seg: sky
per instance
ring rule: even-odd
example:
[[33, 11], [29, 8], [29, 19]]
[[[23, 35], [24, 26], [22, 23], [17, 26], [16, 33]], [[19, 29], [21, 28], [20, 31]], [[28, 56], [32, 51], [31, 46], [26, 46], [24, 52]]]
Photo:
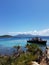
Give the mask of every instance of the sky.
[[[38, 34], [49, 35], [48, 32], [49, 34], [49, 0], [0, 0], [0, 35], [6, 34], [10, 34], [14, 35], [20, 33], [25, 33]], [[44, 30], [44, 34], [43, 32]]]

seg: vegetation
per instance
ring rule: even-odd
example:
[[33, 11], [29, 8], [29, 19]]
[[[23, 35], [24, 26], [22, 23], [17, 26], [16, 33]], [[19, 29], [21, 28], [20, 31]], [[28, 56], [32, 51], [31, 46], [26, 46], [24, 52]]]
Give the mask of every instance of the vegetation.
[[[31, 65], [31, 61], [36, 61], [42, 53], [42, 52], [38, 46], [34, 44], [27, 44], [26, 47], [27, 49], [25, 53], [24, 51], [22, 52], [22, 51], [20, 51], [21, 49], [20, 49], [21, 47], [20, 46], [14, 46], [15, 49], [17, 49], [17, 53], [14, 52], [13, 55], [10, 56], [0, 56], [0, 65]], [[19, 51], [20, 51], [20, 52]]]

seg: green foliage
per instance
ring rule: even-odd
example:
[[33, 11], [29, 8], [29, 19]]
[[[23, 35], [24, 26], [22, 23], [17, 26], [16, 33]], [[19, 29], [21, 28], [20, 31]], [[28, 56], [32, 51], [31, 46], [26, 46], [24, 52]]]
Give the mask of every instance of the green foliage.
[[36, 54], [39, 52], [40, 54], [38, 55], [42, 54], [42, 52], [38, 45], [36, 44], [31, 44], [33, 43], [29, 44], [29, 42], [26, 46], [28, 52], [32, 53], [33, 54], [37, 53]]
[[[38, 57], [42, 52], [38, 45], [32, 44], [28, 44], [26, 45], [27, 51], [27, 52], [19, 54], [19, 56], [16, 55], [12, 56], [14, 55], [8, 56], [0, 56], [0, 65], [30, 65], [31, 60], [32, 61], [36, 61], [34, 60], [38, 59]], [[13, 47], [19, 49], [20, 49], [20, 46], [15, 47], [17, 46]]]

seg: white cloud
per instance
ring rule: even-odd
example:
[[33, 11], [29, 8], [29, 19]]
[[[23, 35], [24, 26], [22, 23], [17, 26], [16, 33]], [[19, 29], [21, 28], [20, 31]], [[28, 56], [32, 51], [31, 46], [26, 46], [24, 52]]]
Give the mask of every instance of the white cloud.
[[44, 29], [46, 30], [42, 30], [38, 32], [40, 36], [41, 35], [48, 36], [49, 34], [49, 29]]
[[23, 34], [27, 34], [38, 35], [49, 36], [49, 29], [47, 29], [38, 31], [37, 30], [25, 32], [8, 32], [8, 34], [12, 35]]

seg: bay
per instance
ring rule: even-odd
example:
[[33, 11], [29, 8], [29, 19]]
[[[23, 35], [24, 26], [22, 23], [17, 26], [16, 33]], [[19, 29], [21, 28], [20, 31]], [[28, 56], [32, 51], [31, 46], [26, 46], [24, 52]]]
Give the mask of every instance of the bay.
[[[27, 40], [31, 39], [29, 38], [0, 38], [0, 54], [5, 55], [3, 54], [8, 54], [8, 55], [13, 53], [14, 49], [13, 47], [16, 46], [20, 46], [24, 48], [22, 49], [26, 49], [24, 47], [26, 46], [27, 42]], [[44, 38], [46, 39], [43, 38], [41, 39], [47, 40], [47, 44], [46, 42], [47, 46], [49, 46], [49, 38]], [[44, 47], [40, 47], [44, 50], [46, 48]]]

